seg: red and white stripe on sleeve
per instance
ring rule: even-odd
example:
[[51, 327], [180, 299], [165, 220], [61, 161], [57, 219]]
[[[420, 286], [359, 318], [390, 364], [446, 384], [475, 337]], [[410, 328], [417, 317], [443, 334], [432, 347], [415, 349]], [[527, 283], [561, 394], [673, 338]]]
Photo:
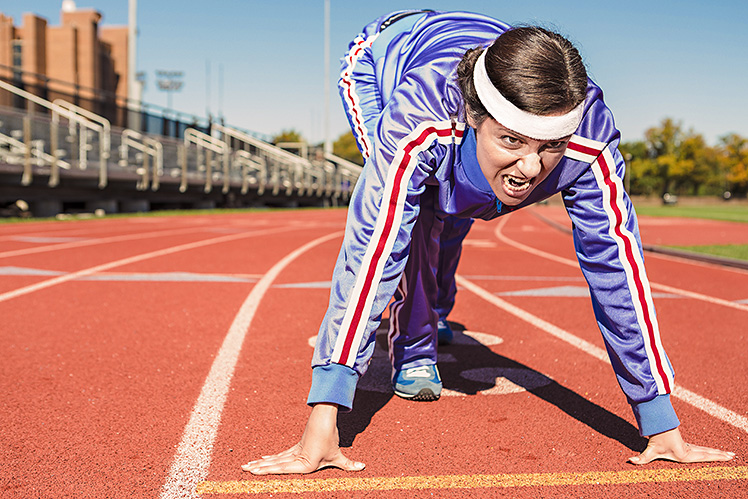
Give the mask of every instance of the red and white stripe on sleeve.
[[374, 300], [377, 294], [384, 267], [396, 240], [401, 226], [409, 182], [418, 162], [418, 155], [429, 148], [436, 142], [447, 144], [462, 140], [465, 125], [460, 123], [453, 124], [451, 120], [438, 122], [425, 122], [421, 124], [397, 143], [396, 152], [388, 170], [379, 212], [376, 219], [375, 228], [361, 263], [355, 284], [349, 295], [349, 301], [333, 351], [331, 362], [353, 366], [363, 337]]
[[624, 269], [639, 327], [642, 332], [647, 356], [659, 393], [666, 394], [671, 392], [673, 380], [673, 372], [664, 356], [649, 283], [644, 268], [643, 260], [634, 235], [625, 225], [630, 215], [623, 200], [623, 185], [622, 180], [615, 171], [615, 161], [610, 148], [605, 143], [574, 135], [567, 148], [566, 155], [572, 159], [591, 163], [592, 170], [603, 197], [603, 207], [608, 220], [608, 235], [617, 243], [618, 255]]

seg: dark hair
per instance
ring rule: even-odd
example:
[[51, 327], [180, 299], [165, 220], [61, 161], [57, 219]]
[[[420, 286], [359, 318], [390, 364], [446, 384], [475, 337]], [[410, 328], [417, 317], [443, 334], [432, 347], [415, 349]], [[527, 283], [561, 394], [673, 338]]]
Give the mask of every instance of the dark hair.
[[[567, 112], [583, 101], [586, 95], [587, 73], [580, 55], [576, 48], [563, 36], [540, 27], [518, 27], [510, 30], [499, 36], [486, 51], [486, 67], [490, 80], [503, 96], [518, 108], [534, 114], [545, 115]], [[466, 112], [479, 125], [489, 114], [478, 97], [473, 82], [473, 68], [483, 48], [467, 50], [457, 69], [457, 80], [466, 105]]]

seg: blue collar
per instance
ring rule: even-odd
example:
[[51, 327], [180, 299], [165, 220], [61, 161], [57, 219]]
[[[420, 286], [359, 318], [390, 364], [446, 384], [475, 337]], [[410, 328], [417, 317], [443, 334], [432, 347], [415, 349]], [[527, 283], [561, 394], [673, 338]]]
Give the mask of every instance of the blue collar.
[[461, 158], [463, 169], [468, 179], [474, 187], [482, 191], [492, 193], [491, 187], [484, 175], [477, 160], [476, 149], [476, 138], [474, 129], [468, 127], [465, 133], [460, 147], [461, 151]]
[[[468, 127], [461, 144], [461, 158], [463, 169], [468, 179], [474, 187], [482, 191], [493, 194], [493, 190], [481, 169], [477, 159], [476, 148], [476, 142], [475, 129]], [[503, 205], [496, 197], [497, 212], [501, 212]]]

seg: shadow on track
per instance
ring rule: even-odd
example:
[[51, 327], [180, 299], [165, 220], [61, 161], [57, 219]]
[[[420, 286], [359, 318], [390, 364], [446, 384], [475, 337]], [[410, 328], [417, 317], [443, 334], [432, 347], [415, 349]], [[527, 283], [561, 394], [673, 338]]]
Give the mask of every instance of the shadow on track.
[[[511, 389], [519, 387], [547, 402], [599, 433], [620, 443], [635, 452], [641, 452], [646, 446], [647, 440], [639, 435], [638, 429], [626, 420], [590, 401], [541, 373], [513, 360], [496, 353], [481, 343], [464, 333], [465, 326], [455, 323], [451, 323], [456, 338], [452, 345], [439, 347], [439, 369], [443, 382], [444, 389], [471, 396], [490, 390], [511, 394]], [[386, 332], [379, 329], [376, 339], [377, 345], [368, 371], [360, 380], [355, 399], [354, 408], [350, 413], [339, 413], [338, 422], [341, 447], [351, 447], [357, 435], [367, 428], [375, 414], [385, 406], [394, 395], [390, 384], [391, 369], [387, 351]], [[451, 356], [449, 363], [440, 360], [446, 356]], [[500, 383], [503, 379], [509, 383]]]

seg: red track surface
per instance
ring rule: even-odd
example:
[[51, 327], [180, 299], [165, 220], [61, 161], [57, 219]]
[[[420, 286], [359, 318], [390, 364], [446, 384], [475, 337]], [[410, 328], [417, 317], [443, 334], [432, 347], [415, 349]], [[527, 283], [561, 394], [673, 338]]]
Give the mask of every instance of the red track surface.
[[[682, 397], [673, 398], [687, 440], [737, 452], [732, 462], [689, 465], [658, 462], [640, 469], [625, 462], [644, 445], [608, 364], [462, 288], [451, 319], [458, 330], [488, 334], [495, 344], [484, 345], [460, 333], [456, 344], [440, 349], [440, 369], [450, 395], [433, 404], [404, 401], [387, 392], [387, 360], [377, 355], [357, 395], [354, 412], [340, 417], [341, 441], [347, 455], [368, 465], [360, 474], [325, 469], [298, 482], [299, 477], [252, 477], [238, 467], [249, 460], [290, 447], [299, 438], [309, 410], [304, 404], [310, 381], [310, 337], [314, 336], [326, 306], [329, 281], [346, 214], [341, 209], [184, 217], [115, 219], [59, 223], [45, 222], [0, 226], [0, 375], [0, 498], [201, 497], [229, 497], [228, 490], [243, 490], [251, 497], [283, 496], [284, 486], [308, 487], [316, 497], [748, 497], [748, 425], [746, 342], [748, 273], [654, 255], [646, 255], [664, 344], [675, 367], [677, 386], [716, 404], [696, 407]], [[459, 273], [470, 284], [602, 349], [588, 298], [573, 293], [584, 287], [579, 270], [562, 259], [574, 260], [571, 238], [524, 211], [498, 222], [476, 223], [467, 241]], [[699, 222], [699, 230], [680, 231], [660, 220], [641, 217], [643, 238], [649, 244], [701, 244], [731, 242], [710, 234], [727, 234], [738, 243], [748, 241], [748, 225]], [[221, 348], [235, 324], [245, 324], [235, 363], [225, 370], [226, 398], [207, 391], [207, 419], [190, 421]], [[500, 395], [484, 395], [500, 375], [535, 389]], [[505, 293], [564, 287], [565, 296], [524, 296]], [[518, 249], [517, 243], [563, 258], [559, 261]], [[545, 217], [562, 220], [558, 207], [536, 207]], [[187, 484], [181, 492], [168, 489], [180, 480]], [[313, 240], [317, 242], [296, 256], [291, 253]], [[590, 481], [588, 472], [602, 472]]]

